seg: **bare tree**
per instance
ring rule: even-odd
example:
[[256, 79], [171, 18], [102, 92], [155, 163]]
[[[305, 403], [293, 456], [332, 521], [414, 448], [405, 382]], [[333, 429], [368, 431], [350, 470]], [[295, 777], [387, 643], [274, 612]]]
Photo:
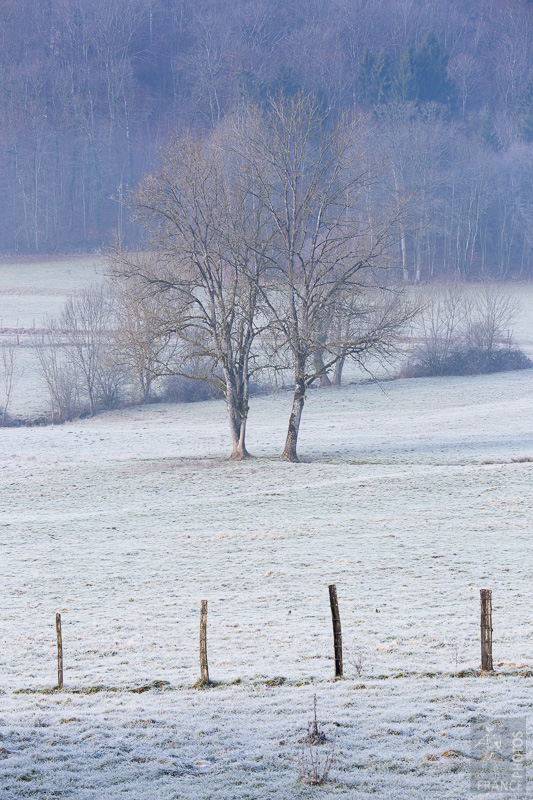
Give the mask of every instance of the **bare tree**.
[[112, 310], [105, 286], [83, 288], [80, 293], [67, 299], [60, 316], [60, 327], [63, 332], [73, 366], [81, 377], [89, 402], [89, 409], [91, 416], [95, 413], [100, 389], [106, 386], [105, 392], [109, 392], [109, 375], [105, 376], [103, 374], [111, 363], [107, 360], [111, 334]]
[[233, 446], [231, 458], [237, 460], [248, 458], [245, 442], [250, 377], [254, 369], [253, 345], [258, 331], [257, 312], [258, 288], [264, 267], [268, 236], [265, 232], [263, 208], [249, 181], [250, 167], [230, 151], [228, 133], [222, 130], [201, 142], [188, 134], [176, 140], [161, 155], [161, 166], [153, 176], [146, 178], [131, 200], [137, 220], [148, 227], [147, 257], [117, 249], [110, 261], [114, 275], [134, 279], [144, 290], [144, 298], [156, 298], [160, 346], [156, 358], [159, 374], [179, 374], [212, 382], [223, 391], [226, 399]]
[[121, 365], [132, 377], [136, 381], [141, 402], [147, 402], [151, 396], [153, 380], [158, 372], [158, 364], [162, 360], [166, 342], [165, 337], [161, 335], [160, 307], [157, 296], [146, 295], [144, 284], [133, 278], [128, 281], [115, 281], [112, 286], [115, 327], [114, 351], [116, 363]]
[[23, 368], [19, 365], [14, 344], [8, 344], [1, 347], [0, 374], [0, 384], [2, 388], [2, 400], [0, 420], [0, 424], [5, 425], [13, 390], [16, 383], [23, 373]]
[[520, 306], [519, 302], [509, 294], [494, 286], [486, 286], [475, 293], [467, 307], [464, 335], [466, 347], [467, 346], [490, 352], [503, 342], [510, 343], [511, 339], [511, 330], [517, 316]]
[[419, 317], [417, 324], [413, 332], [415, 341], [413, 352], [414, 358], [421, 363], [430, 374], [439, 374], [443, 366], [452, 353], [456, 349], [464, 331], [469, 312], [468, 301], [461, 287], [456, 285], [438, 287], [426, 293], [423, 310]]
[[[382, 362], [388, 362], [390, 356], [396, 353], [401, 341], [405, 325], [418, 313], [420, 305], [416, 298], [407, 300], [402, 290], [394, 287], [383, 287], [369, 285], [361, 287], [361, 291], [355, 292], [348, 290], [336, 310], [334, 317], [329, 320], [329, 330], [330, 347], [336, 347], [335, 342], [339, 342], [337, 353], [341, 357], [334, 363], [331, 378], [331, 385], [340, 387], [344, 367], [347, 359], [357, 362], [369, 374], [373, 374], [368, 364], [368, 358]], [[360, 341], [360, 347], [352, 352], [346, 352], [342, 343]]]
[[87, 410], [93, 415], [97, 408], [113, 408], [120, 404], [131, 390], [131, 380], [129, 366], [122, 350], [123, 340], [118, 331], [119, 318], [115, 315], [114, 298], [107, 284], [84, 288], [79, 294], [69, 297], [63, 307], [58, 321], [52, 320], [42, 342], [37, 347], [37, 354], [43, 376], [49, 392], [52, 420], [63, 421]]
[[[388, 265], [387, 252], [392, 240], [397, 238], [397, 224], [402, 212], [402, 207], [374, 204], [373, 192], [380, 179], [379, 171], [367, 152], [361, 127], [347, 121], [331, 127], [326, 111], [312, 96], [299, 95], [293, 99], [272, 100], [267, 114], [252, 113], [235, 130], [235, 146], [241, 158], [248, 163], [257, 202], [264, 206], [272, 242], [263, 255], [268, 259], [270, 280], [262, 285], [262, 298], [273, 346], [271, 356], [289, 353], [295, 388], [283, 459], [298, 462], [297, 441], [307, 388], [340, 361], [349, 357], [360, 359], [371, 352], [387, 350], [413, 311], [394, 295], [384, 302], [382, 293], [374, 291], [383, 284], [380, 272]], [[339, 327], [338, 320], [350, 323]]]
[[49, 394], [51, 418], [53, 422], [62, 422], [72, 418], [81, 411], [80, 390], [80, 376], [75, 364], [68, 357], [68, 352], [58, 323], [52, 320], [49, 324], [48, 330], [41, 343], [37, 346], [36, 351], [41, 370]]
[[482, 75], [482, 68], [479, 62], [469, 53], [461, 53], [451, 60], [449, 66], [449, 72], [450, 76], [454, 81], [458, 89], [461, 105], [461, 111], [463, 118], [471, 96], [475, 93], [481, 81]]

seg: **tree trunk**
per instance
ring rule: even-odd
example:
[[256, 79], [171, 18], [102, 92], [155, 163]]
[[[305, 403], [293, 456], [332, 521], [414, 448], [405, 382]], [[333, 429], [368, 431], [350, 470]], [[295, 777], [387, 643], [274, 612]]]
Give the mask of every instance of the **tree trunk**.
[[305, 383], [303, 378], [297, 378], [295, 382], [295, 390], [285, 446], [285, 447], [280, 459], [297, 463], [299, 460], [297, 454], [297, 443], [301, 417], [305, 400]]
[[314, 358], [315, 362], [315, 366], [316, 372], [319, 377], [319, 385], [321, 388], [330, 386], [331, 382], [324, 368], [323, 356], [321, 350], [316, 350]]
[[406, 240], [405, 233], [402, 225], [400, 228], [400, 245], [401, 249], [402, 269], [402, 274], [403, 280], [407, 283], [409, 279], [409, 275], [407, 265], [407, 257]]
[[90, 416], [93, 417], [95, 413], [95, 406], [93, 392], [92, 387], [89, 387], [88, 390], [89, 402], [89, 406]]
[[244, 460], [252, 457], [246, 449], [245, 442], [245, 438], [248, 408], [248, 400], [246, 386], [240, 387], [240, 392], [237, 392], [235, 386], [228, 379], [226, 384], [227, 390], [226, 399], [227, 403], [233, 449], [230, 459], [235, 461]]
[[152, 384], [152, 377], [149, 369], [144, 368], [140, 368], [138, 373], [139, 379], [139, 385], [141, 393], [141, 403], [148, 403], [150, 399]]
[[344, 358], [340, 358], [335, 365], [333, 377], [332, 381], [332, 385], [337, 386], [341, 385], [342, 378], [342, 374], [345, 360]]
[[230, 459], [236, 461], [249, 459], [254, 457], [247, 451], [245, 444], [246, 421], [246, 417], [242, 418], [236, 425], [232, 420], [230, 411], [230, 423], [233, 447]]

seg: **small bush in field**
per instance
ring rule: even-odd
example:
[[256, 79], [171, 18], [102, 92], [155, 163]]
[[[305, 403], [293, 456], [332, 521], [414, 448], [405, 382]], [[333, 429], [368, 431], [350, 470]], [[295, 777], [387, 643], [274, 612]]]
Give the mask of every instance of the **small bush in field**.
[[190, 378], [178, 375], [174, 375], [167, 378], [164, 385], [163, 394], [163, 401], [170, 403], [188, 403], [199, 402], [223, 397], [222, 391], [212, 384], [203, 380]]
[[320, 729], [317, 716], [317, 698], [314, 694], [314, 710], [313, 719], [309, 721], [307, 736], [299, 742], [303, 745], [298, 756], [299, 777], [301, 781], [309, 785], [318, 786], [325, 784], [328, 779], [335, 758], [336, 738], [329, 742], [324, 732]]

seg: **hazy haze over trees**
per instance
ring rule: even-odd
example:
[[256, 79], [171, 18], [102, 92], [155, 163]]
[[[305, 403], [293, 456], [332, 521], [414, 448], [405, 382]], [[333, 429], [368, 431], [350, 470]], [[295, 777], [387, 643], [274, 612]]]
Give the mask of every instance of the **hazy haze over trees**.
[[5, 252], [40, 253], [100, 247], [114, 230], [125, 231], [124, 199], [129, 189], [146, 173], [153, 170], [158, 145], [165, 145], [173, 131], [208, 132], [239, 106], [310, 91], [335, 115], [356, 110], [375, 125], [375, 147], [382, 148], [390, 167], [390, 192], [415, 196], [417, 224], [398, 239], [396, 264], [409, 281], [444, 275], [509, 277], [531, 275], [533, 200], [533, 3], [522, 0], [349, 0], [243, 0], [230, 4], [215, 0], [49, 0], [4, 0], [0, 13], [0, 172], [1, 178], [0, 249]]

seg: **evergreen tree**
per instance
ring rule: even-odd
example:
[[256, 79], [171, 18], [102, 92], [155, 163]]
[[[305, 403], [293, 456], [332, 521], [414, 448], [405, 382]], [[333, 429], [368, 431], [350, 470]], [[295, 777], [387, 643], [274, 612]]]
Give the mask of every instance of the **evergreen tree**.
[[253, 70], [245, 68], [241, 66], [237, 73], [236, 79], [237, 83], [238, 95], [241, 100], [251, 102], [255, 104], [260, 104], [265, 100], [266, 94], [266, 88], [263, 81], [260, 78]]
[[497, 135], [494, 125], [492, 113], [488, 107], [486, 107], [480, 112], [479, 119], [479, 133], [481, 138], [490, 148], [496, 152], [501, 150], [501, 144]]
[[357, 98], [360, 105], [373, 106], [385, 103], [390, 99], [392, 84], [392, 69], [389, 57], [384, 49], [375, 54], [367, 48], [363, 54], [359, 65], [358, 86]]
[[418, 102], [418, 88], [416, 58], [415, 48], [411, 45], [408, 45], [401, 56], [394, 85], [394, 93], [397, 99], [402, 102]]
[[447, 104], [451, 101], [452, 87], [447, 75], [449, 57], [433, 33], [429, 33], [416, 50], [414, 63], [418, 96], [417, 100], [421, 103], [432, 101]]
[[523, 93], [520, 103], [520, 109], [521, 121], [520, 126], [522, 137], [526, 142], [533, 142], [533, 82], [530, 82]]
[[433, 33], [429, 33], [416, 49], [411, 44], [406, 47], [400, 59], [395, 84], [395, 92], [397, 99], [403, 102], [414, 102], [420, 104], [432, 101], [448, 105], [453, 101], [454, 89], [453, 84], [448, 80], [447, 71], [449, 58], [446, 52]]
[[287, 99], [295, 96], [301, 88], [300, 84], [296, 75], [294, 68], [285, 61], [279, 64], [268, 94], [273, 97], [283, 97]]

